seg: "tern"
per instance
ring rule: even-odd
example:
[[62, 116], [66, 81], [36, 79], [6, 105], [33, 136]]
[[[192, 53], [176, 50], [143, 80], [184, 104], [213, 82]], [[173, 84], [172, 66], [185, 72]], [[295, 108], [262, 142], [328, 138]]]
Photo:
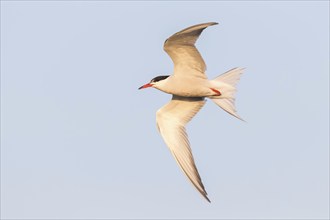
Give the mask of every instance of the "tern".
[[235, 102], [236, 85], [244, 69], [242, 68], [235, 68], [228, 71], [212, 80], [208, 80], [205, 73], [206, 67], [204, 60], [195, 46], [195, 43], [204, 29], [210, 26], [219, 24], [215, 22], [209, 22], [195, 25], [182, 30], [176, 33], [167, 39], [164, 44], [164, 49], [173, 61], [174, 65], [174, 70], [172, 75], [163, 75], [155, 77], [148, 83], [138, 88], [141, 89], [152, 87], [169, 94], [172, 94], [172, 100], [157, 111], [156, 116], [157, 127], [167, 146], [181, 169], [195, 187], [208, 202], [210, 202], [193, 158], [192, 152], [186, 131], [185, 126], [197, 113], [204, 105], [206, 101], [205, 98], [209, 98], [224, 110], [237, 118], [242, 120], [236, 111]]

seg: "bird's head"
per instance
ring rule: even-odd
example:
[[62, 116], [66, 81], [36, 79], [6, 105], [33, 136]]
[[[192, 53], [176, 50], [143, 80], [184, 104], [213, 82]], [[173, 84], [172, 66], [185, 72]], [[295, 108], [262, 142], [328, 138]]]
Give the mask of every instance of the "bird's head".
[[163, 80], [167, 79], [170, 76], [168, 75], [161, 75], [163, 76], [158, 76], [152, 79], [151, 80], [150, 82], [138, 88], [141, 89], [147, 88], [149, 87], [153, 87], [158, 88], [158, 85], [164, 82]]

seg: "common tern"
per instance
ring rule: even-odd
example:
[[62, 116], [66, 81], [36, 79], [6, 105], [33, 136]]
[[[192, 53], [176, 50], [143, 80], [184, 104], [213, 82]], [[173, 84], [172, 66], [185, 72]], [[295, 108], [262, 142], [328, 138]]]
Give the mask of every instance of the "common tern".
[[151, 87], [172, 95], [172, 100], [157, 111], [156, 116], [157, 127], [166, 144], [180, 167], [191, 182], [206, 200], [210, 202], [196, 166], [194, 160], [186, 131], [185, 126], [197, 113], [204, 105], [206, 101], [205, 98], [209, 98], [224, 110], [237, 118], [242, 120], [236, 112], [235, 105], [235, 101], [236, 85], [240, 78], [244, 68], [235, 68], [228, 71], [212, 80], [208, 80], [205, 74], [206, 68], [204, 60], [195, 46], [195, 43], [204, 29], [210, 26], [219, 24], [215, 22], [209, 22], [195, 25], [182, 30], [176, 33], [167, 39], [164, 44], [164, 49], [173, 61], [174, 65], [174, 71], [172, 75], [164, 75], [155, 77], [148, 83], [140, 87], [139, 89]]

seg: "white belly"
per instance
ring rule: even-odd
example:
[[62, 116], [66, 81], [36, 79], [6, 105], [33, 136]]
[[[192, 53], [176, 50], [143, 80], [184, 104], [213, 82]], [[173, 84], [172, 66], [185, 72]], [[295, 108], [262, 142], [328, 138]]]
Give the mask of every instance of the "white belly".
[[164, 92], [175, 95], [187, 97], [205, 97], [214, 95], [214, 92], [209, 88], [213, 88], [212, 87], [209, 80], [195, 77], [180, 77], [170, 76], [162, 86], [160, 85], [156, 88]]

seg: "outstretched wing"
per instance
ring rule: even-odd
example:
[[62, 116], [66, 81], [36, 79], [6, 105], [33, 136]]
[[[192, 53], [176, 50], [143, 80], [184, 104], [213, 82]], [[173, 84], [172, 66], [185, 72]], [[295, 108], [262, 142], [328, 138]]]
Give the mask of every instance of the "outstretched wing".
[[158, 129], [164, 140], [178, 164], [182, 170], [199, 192], [210, 202], [208, 198], [200, 176], [196, 167], [189, 143], [188, 137], [186, 133], [185, 126], [196, 114], [203, 106], [206, 101], [202, 98], [189, 98], [177, 96], [173, 95], [172, 100], [167, 104], [157, 111], [157, 116], [156, 118]]
[[198, 77], [206, 78], [205, 74], [206, 66], [204, 60], [195, 46], [195, 43], [203, 30], [209, 26], [219, 24], [215, 22], [208, 22], [210, 23], [205, 23], [192, 26], [185, 29], [181, 31], [176, 33], [167, 39], [164, 44], [164, 49], [168, 54], [171, 58], [174, 64], [174, 73], [175, 75], [187, 73], [192, 74]]

